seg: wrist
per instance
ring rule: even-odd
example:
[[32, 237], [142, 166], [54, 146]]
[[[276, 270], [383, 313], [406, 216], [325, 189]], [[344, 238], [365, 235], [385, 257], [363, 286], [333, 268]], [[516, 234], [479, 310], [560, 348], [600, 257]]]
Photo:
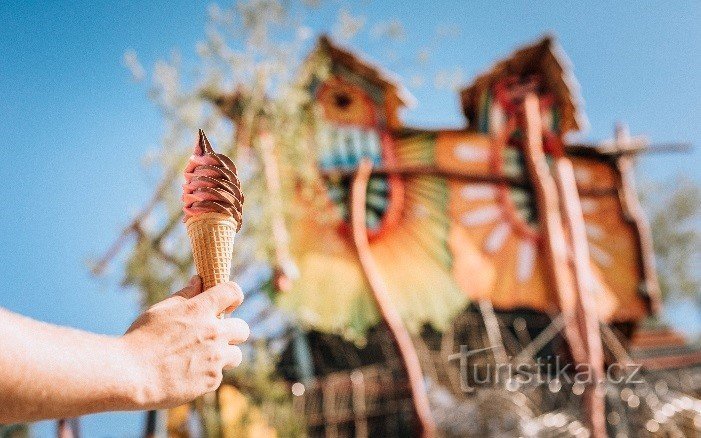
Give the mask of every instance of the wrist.
[[158, 404], [158, 398], [151, 384], [152, 380], [149, 375], [149, 369], [148, 362], [144, 355], [139, 353], [139, 349], [135, 344], [135, 340], [132, 335], [127, 334], [115, 339], [115, 346], [117, 350], [117, 357], [121, 357], [122, 367], [121, 375], [123, 379], [120, 386], [122, 389], [120, 396], [124, 398], [128, 410], [149, 410]]

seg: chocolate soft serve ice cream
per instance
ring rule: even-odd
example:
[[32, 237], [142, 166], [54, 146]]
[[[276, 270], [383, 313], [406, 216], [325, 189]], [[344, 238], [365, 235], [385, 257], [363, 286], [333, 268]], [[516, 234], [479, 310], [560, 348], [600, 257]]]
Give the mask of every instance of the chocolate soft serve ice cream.
[[242, 223], [242, 208], [244, 200], [234, 163], [226, 156], [215, 152], [203, 131], [199, 129], [199, 140], [184, 172], [186, 183], [183, 187], [183, 196], [185, 219], [187, 221], [194, 216], [205, 213], [219, 213], [229, 215], [237, 222], [237, 231], [239, 231]]
[[207, 289], [229, 280], [233, 251], [234, 239], [242, 224], [242, 208], [244, 199], [234, 163], [226, 156], [215, 152], [201, 129], [198, 142], [184, 172], [185, 180], [182, 199], [184, 204], [185, 222], [190, 240], [196, 269], [203, 281], [203, 287]]

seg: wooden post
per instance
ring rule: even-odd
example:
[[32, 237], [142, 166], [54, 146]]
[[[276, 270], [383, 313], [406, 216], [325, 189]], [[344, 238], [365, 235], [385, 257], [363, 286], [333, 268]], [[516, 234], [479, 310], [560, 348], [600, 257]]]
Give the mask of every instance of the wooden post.
[[493, 307], [492, 302], [486, 299], [482, 299], [478, 301], [480, 313], [484, 322], [488, 340], [497, 365], [509, 363], [509, 360], [504, 345], [499, 322]]
[[[637, 238], [637, 242], [640, 255], [639, 267], [643, 281], [641, 292], [647, 296], [651, 313], [658, 313], [661, 309], [661, 303], [659, 287], [655, 266], [654, 252], [650, 228], [639, 200], [637, 193], [634, 174], [634, 155], [622, 153], [616, 156], [614, 164], [619, 174], [619, 195], [625, 217], [632, 225]], [[625, 152], [626, 145], [631, 144], [632, 140], [624, 125], [619, 124], [616, 128], [614, 140], [615, 147]]]
[[391, 301], [386, 285], [371, 252], [368, 238], [366, 222], [366, 201], [367, 187], [372, 170], [372, 164], [366, 159], [361, 162], [352, 184], [351, 197], [351, 222], [353, 238], [361, 265], [369, 284], [378, 309], [392, 336], [405, 368], [411, 392], [415, 412], [419, 423], [421, 436], [427, 438], [434, 437], [436, 433], [435, 423], [431, 413], [419, 359], [411, 338], [399, 314]]
[[525, 99], [524, 106], [526, 137], [524, 152], [525, 161], [533, 184], [538, 211], [540, 230], [542, 238], [541, 243], [545, 253], [545, 260], [550, 282], [558, 295], [561, 310], [565, 317], [565, 334], [575, 363], [587, 363], [587, 352], [575, 316], [578, 300], [568, 254], [567, 241], [562, 223], [556, 184], [552, 177], [543, 151], [541, 119], [538, 98], [530, 93]]
[[146, 417], [144, 434], [144, 438], [155, 438], [157, 432], [158, 416], [158, 410], [150, 410], [146, 412]]
[[595, 304], [591, 295], [592, 280], [589, 263], [589, 255], [581, 209], [575, 183], [573, 169], [569, 160], [562, 158], [555, 161], [555, 173], [558, 177], [559, 188], [552, 176], [543, 151], [541, 118], [538, 99], [534, 94], [528, 94], [524, 102], [524, 112], [527, 137], [525, 152], [526, 161], [534, 183], [541, 227], [551, 278], [560, 298], [562, 310], [568, 316], [565, 327], [565, 332], [576, 366], [585, 366], [594, 382], [586, 386], [584, 396], [587, 413], [587, 422], [593, 437], [599, 438], [606, 437], [605, 406], [603, 395], [597, 389], [603, 377], [603, 353]]
[[604, 355], [598, 314], [594, 294], [594, 283], [591, 268], [591, 260], [580, 200], [577, 190], [573, 167], [569, 159], [561, 157], [555, 160], [554, 171], [559, 191], [563, 217], [565, 226], [568, 230], [574, 272], [574, 276], [578, 299], [576, 310], [576, 320], [586, 348], [588, 364], [593, 385], [587, 387], [584, 395], [590, 421], [590, 426], [593, 437], [606, 437], [605, 402], [602, 391], [605, 378], [604, 365]]
[[80, 429], [79, 422], [78, 418], [74, 418], [70, 419], [61, 419], [57, 421], [57, 438], [79, 438], [80, 434], [79, 429]]

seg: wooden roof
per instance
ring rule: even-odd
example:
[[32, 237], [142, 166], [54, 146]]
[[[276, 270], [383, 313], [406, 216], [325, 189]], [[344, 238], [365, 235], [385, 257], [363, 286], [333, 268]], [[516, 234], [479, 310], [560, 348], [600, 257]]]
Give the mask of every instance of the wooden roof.
[[476, 77], [470, 85], [461, 90], [460, 94], [463, 111], [470, 123], [475, 123], [479, 109], [479, 99], [483, 90], [489, 88], [498, 80], [509, 75], [526, 75], [540, 73], [555, 96], [557, 103], [562, 109], [562, 127], [563, 133], [583, 129], [586, 125], [586, 118], [581, 108], [581, 99], [579, 93], [579, 85], [571, 72], [570, 62], [553, 36], [548, 35], [533, 44], [522, 47], [504, 59], [496, 63], [489, 69]]
[[320, 54], [325, 54], [335, 63], [341, 65], [363, 77], [366, 80], [382, 88], [387, 92], [395, 96], [403, 106], [413, 106], [415, 103], [415, 99], [411, 93], [402, 85], [399, 77], [383, 69], [376, 63], [355, 53], [349, 49], [343, 48], [339, 45], [335, 43], [326, 35], [319, 36], [319, 38], [315, 47], [312, 51], [303, 67], [303, 77], [309, 74], [308, 68], [304, 68]]

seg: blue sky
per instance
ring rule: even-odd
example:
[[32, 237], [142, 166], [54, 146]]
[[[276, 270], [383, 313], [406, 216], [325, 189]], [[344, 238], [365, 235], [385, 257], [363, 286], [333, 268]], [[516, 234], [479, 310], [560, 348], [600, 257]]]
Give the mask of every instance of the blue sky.
[[[138, 165], [145, 150], [157, 147], [164, 129], [158, 112], [146, 97], [146, 85], [133, 83], [121, 59], [126, 49], [134, 49], [149, 72], [154, 62], [177, 48], [186, 60], [194, 57], [196, 42], [204, 37], [207, 2], [163, 1], [110, 3], [77, 1], [68, 3], [8, 0], [0, 3], [0, 138], [5, 139], [0, 167], [5, 183], [0, 186], [2, 232], [0, 236], [0, 306], [47, 321], [114, 335], [122, 333], [138, 310], [137, 293], [118, 288], [118, 274], [97, 281], [89, 276], [85, 261], [104, 250], [120, 228], [146, 199], [150, 182]], [[627, 121], [633, 134], [647, 134], [654, 141], [685, 140], [698, 146], [692, 154], [648, 157], [640, 162], [639, 173], [652, 180], [664, 180], [683, 173], [701, 183], [701, 3], [697, 2], [526, 2], [442, 2], [364, 1], [356, 4], [331, 2], [313, 14], [308, 23], [316, 32], [331, 28], [339, 5], [365, 17], [369, 23], [396, 18], [406, 27], [406, 41], [394, 48], [400, 56], [408, 56], [433, 39], [438, 28], [458, 28], [457, 36], [433, 45], [430, 56], [431, 74], [442, 68], [462, 68], [464, 82], [515, 47], [553, 31], [574, 64], [591, 127], [582, 138], [596, 140], [608, 138], [616, 121]], [[412, 90], [419, 104], [405, 115], [406, 122], [421, 126], [459, 126], [462, 122], [455, 93], [426, 86]], [[85, 436], [137, 436], [143, 423], [141, 414], [106, 414], [88, 417], [83, 421]], [[386, 59], [386, 45], [364, 35], [350, 43], [379, 60]], [[36, 430], [38, 436], [52, 435], [52, 424], [41, 423]], [[414, 75], [412, 67], [398, 65], [399, 74]]]

